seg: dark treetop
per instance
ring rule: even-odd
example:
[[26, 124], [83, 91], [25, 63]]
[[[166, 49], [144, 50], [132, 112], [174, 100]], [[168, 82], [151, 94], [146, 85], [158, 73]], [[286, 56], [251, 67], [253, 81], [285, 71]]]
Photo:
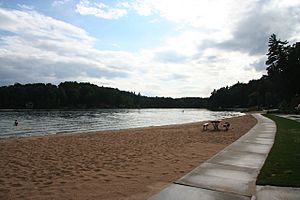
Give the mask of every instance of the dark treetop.
[[269, 49], [268, 49], [266, 65], [267, 74], [258, 80], [251, 80], [248, 84], [238, 83], [229, 87], [224, 87], [213, 91], [209, 99], [209, 105], [213, 108], [228, 108], [239, 107], [259, 109], [260, 108], [279, 108], [282, 110], [293, 110], [296, 106], [300, 104], [300, 42], [288, 46], [288, 42], [277, 39], [276, 35], [273, 33], [269, 39]]
[[64, 82], [56, 86], [49, 83], [45, 84], [39, 83], [22, 85], [18, 83], [13, 85], [0, 87], [0, 108], [23, 109], [23, 108], [46, 109], [68, 109], [105, 108], [202, 108], [207, 106], [207, 99], [203, 98], [181, 98], [177, 99], [160, 97], [148, 97], [130, 92], [121, 91], [117, 89], [105, 87], [101, 87], [88, 83]]
[[267, 74], [257, 80], [252, 80], [247, 83], [237, 83], [231, 87], [226, 86], [212, 92], [210, 98], [177, 98], [177, 99], [161, 97], [148, 97], [130, 92], [121, 91], [117, 89], [105, 87], [101, 87], [88, 83], [67, 82], [61, 83], [57, 86], [49, 83], [45, 84], [39, 83], [22, 85], [18, 83], [10, 86], [4, 86], [0, 87], [0, 108], [23, 109], [21, 108], [48, 109], [77, 108], [81, 109], [90, 108], [209, 108], [213, 109], [236, 108], [251, 108], [255, 109], [266, 108], [279, 108], [282, 110], [291, 110], [300, 104], [300, 42], [289, 46], [287, 41], [280, 41], [274, 33], [269, 39], [266, 66]]

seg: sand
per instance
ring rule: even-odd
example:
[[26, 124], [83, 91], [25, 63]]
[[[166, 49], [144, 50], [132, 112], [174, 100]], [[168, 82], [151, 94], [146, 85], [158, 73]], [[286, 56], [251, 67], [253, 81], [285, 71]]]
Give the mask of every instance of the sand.
[[229, 131], [213, 131], [211, 124], [208, 131], [202, 131], [202, 122], [178, 125], [130, 129], [115, 131], [105, 131], [89, 133], [71, 134], [62, 134], [46, 136], [8, 139], [0, 140], [0, 199], [109, 199], [113, 200], [124, 199], [146, 199], [162, 189], [173, 181], [181, 177], [211, 157], [243, 135], [256, 124], [256, 119], [249, 115], [227, 119], [231, 124]]

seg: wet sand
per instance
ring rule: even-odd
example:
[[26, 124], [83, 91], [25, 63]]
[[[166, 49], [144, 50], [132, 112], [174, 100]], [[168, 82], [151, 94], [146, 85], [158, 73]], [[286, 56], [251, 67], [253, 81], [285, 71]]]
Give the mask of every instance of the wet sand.
[[51, 135], [47, 136], [22, 138], [6, 139], [0, 140], [0, 199], [109, 199], [113, 200], [124, 199], [132, 200], [137, 199], [146, 199], [208, 159], [233, 142], [253, 127], [256, 123], [256, 119], [249, 115], [223, 120], [230, 122], [231, 126], [228, 131], [213, 131], [211, 124], [208, 131], [202, 131], [202, 122], [186, 124], [121, 130], [117, 131], [105, 131], [89, 133]]

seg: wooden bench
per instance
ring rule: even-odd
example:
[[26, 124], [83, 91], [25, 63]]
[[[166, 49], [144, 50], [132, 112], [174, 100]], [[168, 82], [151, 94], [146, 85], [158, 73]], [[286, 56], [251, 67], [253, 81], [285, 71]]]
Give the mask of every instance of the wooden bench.
[[209, 123], [204, 123], [203, 126], [203, 131], [208, 130], [208, 127]]
[[225, 131], [228, 131], [230, 126], [230, 123], [229, 122], [225, 122], [223, 125], [223, 126], [225, 129]]

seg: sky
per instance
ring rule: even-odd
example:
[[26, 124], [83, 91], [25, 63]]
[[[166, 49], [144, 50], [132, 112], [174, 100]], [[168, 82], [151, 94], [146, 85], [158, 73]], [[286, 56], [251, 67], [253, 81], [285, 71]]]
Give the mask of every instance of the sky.
[[259, 78], [266, 73], [265, 61], [268, 48], [268, 39], [273, 32], [282, 40], [288, 40], [291, 44], [300, 41], [300, 0], [159, 0], [19, 0], [0, 0], [0, 86], [17, 83], [47, 83], [58, 84], [65, 81], [90, 82], [99, 86], [110, 87], [142, 94], [148, 96], [183, 97], [208, 97], [214, 89]]

